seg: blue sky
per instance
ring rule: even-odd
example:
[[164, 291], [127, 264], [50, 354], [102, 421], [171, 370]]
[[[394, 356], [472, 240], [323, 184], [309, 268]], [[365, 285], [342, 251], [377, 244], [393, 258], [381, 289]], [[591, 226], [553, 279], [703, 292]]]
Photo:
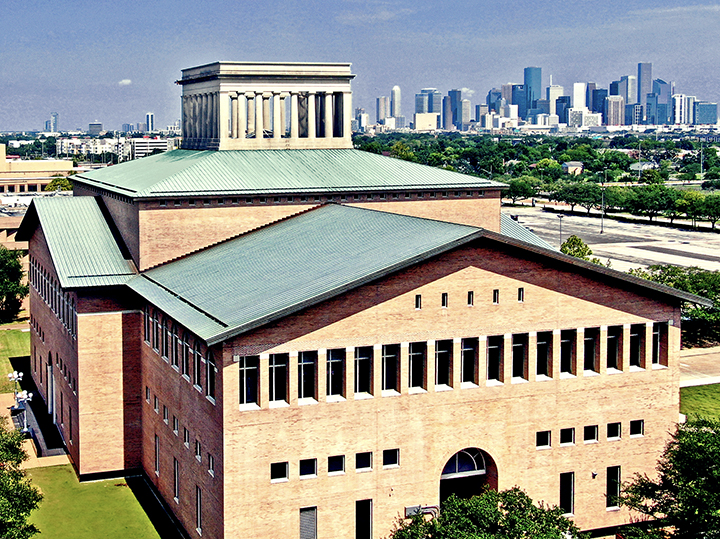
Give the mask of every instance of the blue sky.
[[284, 0], [245, 1], [231, 0], [60, 1], [26, 0], [6, 5], [0, 23], [0, 131], [40, 128], [53, 110], [60, 113], [60, 129], [86, 128], [95, 119], [111, 129], [143, 120], [145, 112], [154, 111], [157, 125], [164, 126], [179, 118], [180, 88], [174, 84], [183, 68], [219, 60], [352, 62], [356, 77], [353, 83], [354, 105], [366, 107], [373, 117], [375, 96], [388, 94], [396, 83], [403, 91], [403, 114], [412, 115], [414, 93], [425, 87], [436, 87], [445, 93], [449, 88], [465, 88], [474, 105], [483, 101], [489, 88], [508, 82], [522, 82], [524, 66], [542, 66], [544, 87], [552, 73], [554, 82], [569, 87], [576, 81], [593, 81], [603, 88], [624, 74], [636, 74], [638, 61], [653, 62], [653, 76], [676, 82], [676, 91], [712, 101], [720, 101], [720, 83], [718, 79], [720, 1], [699, 0], [681, 4], [665, 0], [533, 0], [478, 1]]

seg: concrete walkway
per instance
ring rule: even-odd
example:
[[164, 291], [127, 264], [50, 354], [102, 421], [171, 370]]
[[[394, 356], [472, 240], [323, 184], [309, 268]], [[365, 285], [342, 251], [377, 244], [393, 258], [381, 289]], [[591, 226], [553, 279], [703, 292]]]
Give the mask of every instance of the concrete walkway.
[[709, 348], [697, 348], [681, 350], [680, 355], [680, 386], [685, 387], [720, 383], [720, 346]]

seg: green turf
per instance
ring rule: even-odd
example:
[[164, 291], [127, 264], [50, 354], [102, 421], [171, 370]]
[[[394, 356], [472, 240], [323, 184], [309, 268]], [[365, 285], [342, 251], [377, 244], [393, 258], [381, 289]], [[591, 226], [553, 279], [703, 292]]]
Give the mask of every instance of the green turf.
[[74, 539], [119, 538], [148, 539], [160, 537], [124, 479], [114, 479], [80, 484], [71, 465], [32, 469], [28, 471], [33, 483], [40, 488], [44, 496], [39, 508], [31, 516], [30, 521], [41, 529], [41, 537], [52, 539]]
[[[7, 374], [14, 371], [9, 361], [8, 357], [16, 357], [29, 356], [30, 352], [30, 332], [18, 330], [0, 330], [0, 393], [5, 393], [12, 392], [14, 385], [7, 379]], [[30, 376], [29, 372], [26, 376]]]
[[698, 416], [720, 420], [720, 384], [698, 386], [681, 388], [680, 398], [681, 402], [681, 413], [691, 416]]

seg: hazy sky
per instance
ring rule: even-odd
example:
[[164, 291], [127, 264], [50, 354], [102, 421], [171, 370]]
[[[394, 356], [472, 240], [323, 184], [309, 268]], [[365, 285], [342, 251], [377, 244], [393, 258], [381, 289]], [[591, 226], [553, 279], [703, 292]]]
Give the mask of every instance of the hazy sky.
[[374, 98], [388, 94], [395, 83], [402, 88], [404, 115], [412, 116], [414, 94], [424, 87], [436, 87], [444, 93], [451, 88], [465, 88], [473, 104], [483, 102], [489, 88], [508, 82], [521, 82], [525, 66], [541, 66], [545, 87], [552, 73], [554, 83], [569, 87], [576, 81], [595, 81], [601, 88], [625, 74], [637, 74], [637, 62], [653, 62], [653, 77], [676, 81], [676, 91], [712, 101], [720, 100], [719, 62], [720, 58], [720, 1], [693, 0], [683, 3], [661, 0], [506, 0], [502, 2], [481, 0], [331, 0], [149, 0], [141, 1], [67, 0], [63, 1], [26, 0], [5, 5], [0, 23], [0, 131], [41, 129], [52, 111], [60, 112], [60, 129], [85, 128], [91, 121], [101, 121], [106, 128], [119, 129], [122, 123], [140, 123], [147, 111], [154, 111], [158, 127], [171, 123], [180, 116], [180, 87], [175, 84], [181, 69], [220, 60], [352, 62], [354, 105], [365, 107], [374, 118]]

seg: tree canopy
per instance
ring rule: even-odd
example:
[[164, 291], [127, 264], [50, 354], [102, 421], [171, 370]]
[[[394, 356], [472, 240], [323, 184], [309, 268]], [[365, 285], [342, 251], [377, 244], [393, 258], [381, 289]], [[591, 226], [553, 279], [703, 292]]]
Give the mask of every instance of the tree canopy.
[[28, 286], [22, 284], [23, 271], [20, 259], [22, 253], [19, 251], [13, 251], [9, 250], [3, 246], [0, 246], [0, 323], [12, 322], [17, 316], [20, 310], [23, 298], [27, 295], [29, 290]]

